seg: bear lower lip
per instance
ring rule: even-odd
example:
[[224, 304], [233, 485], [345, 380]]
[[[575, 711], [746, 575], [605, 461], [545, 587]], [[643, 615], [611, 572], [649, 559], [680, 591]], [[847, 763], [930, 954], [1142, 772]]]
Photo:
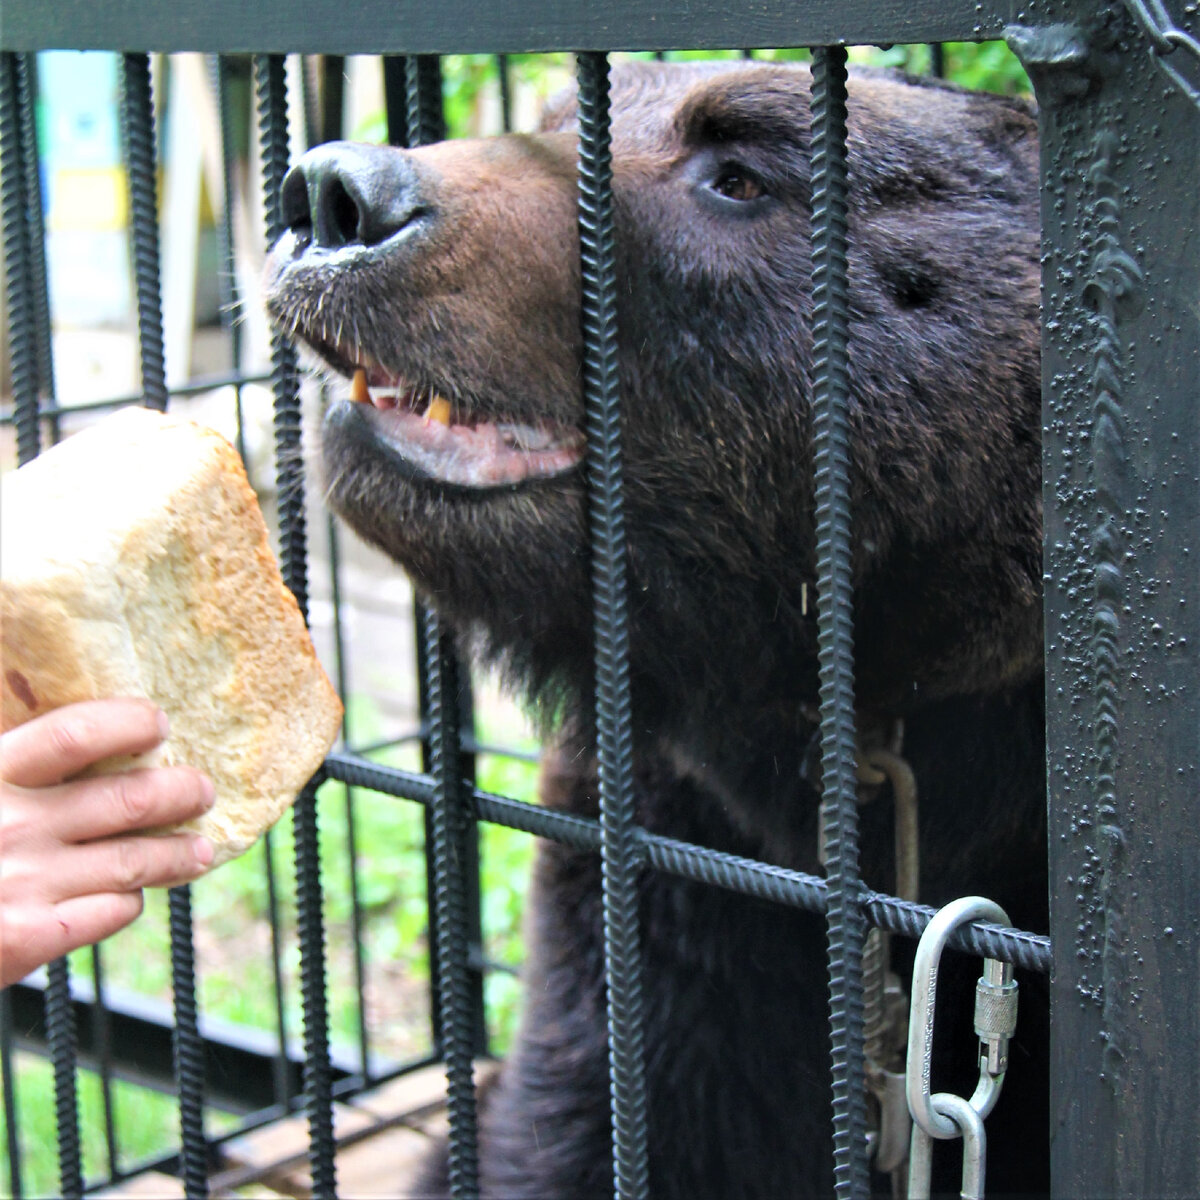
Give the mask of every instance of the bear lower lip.
[[400, 404], [389, 406], [353, 401], [350, 406], [368, 424], [373, 437], [403, 459], [413, 477], [448, 486], [477, 491], [506, 488], [561, 475], [577, 467], [584, 454], [584, 437], [578, 430], [541, 428], [513, 423], [478, 422], [471, 425], [445, 423]]

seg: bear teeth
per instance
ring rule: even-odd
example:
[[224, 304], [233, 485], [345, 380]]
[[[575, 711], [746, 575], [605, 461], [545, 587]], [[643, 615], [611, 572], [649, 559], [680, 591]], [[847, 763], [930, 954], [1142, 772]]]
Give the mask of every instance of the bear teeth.
[[450, 422], [451, 409], [449, 401], [439, 394], [433, 394], [424, 418], [428, 421], [433, 421], [449, 428]]

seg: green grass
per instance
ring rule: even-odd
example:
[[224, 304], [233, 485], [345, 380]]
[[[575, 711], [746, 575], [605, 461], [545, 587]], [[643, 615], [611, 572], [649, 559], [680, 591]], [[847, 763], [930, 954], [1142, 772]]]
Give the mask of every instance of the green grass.
[[[22, 1149], [22, 1186], [26, 1197], [53, 1197], [60, 1194], [54, 1133], [55, 1125], [53, 1073], [49, 1062], [33, 1054], [19, 1052], [14, 1055], [18, 1111], [18, 1132]], [[117, 1170], [127, 1169], [163, 1152], [178, 1142], [178, 1110], [175, 1098], [118, 1080], [112, 1084], [113, 1115], [118, 1145]], [[81, 1069], [77, 1076], [79, 1119], [85, 1177], [109, 1176], [102, 1085], [98, 1073]], [[0, 1186], [7, 1195], [9, 1185], [6, 1120], [0, 1114]], [[214, 1134], [231, 1125], [231, 1116], [209, 1112], [208, 1131]]]

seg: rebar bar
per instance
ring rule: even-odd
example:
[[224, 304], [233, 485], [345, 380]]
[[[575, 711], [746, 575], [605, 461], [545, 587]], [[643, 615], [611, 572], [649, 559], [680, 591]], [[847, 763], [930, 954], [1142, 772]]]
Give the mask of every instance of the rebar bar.
[[637, 885], [638, 865], [632, 768], [632, 721], [629, 688], [629, 642], [621, 439], [621, 407], [617, 335], [615, 240], [609, 117], [609, 65], [606, 53], [587, 53], [578, 55], [579, 159], [579, 217], [584, 345], [584, 391], [588, 442], [587, 467], [595, 631], [595, 693], [600, 792], [605, 947], [615, 1194], [623, 1200], [645, 1197], [649, 1188]]
[[834, 1184], [839, 1200], [859, 1200], [869, 1193], [864, 1086], [862, 953], [865, 934], [858, 863], [849, 486], [847, 212], [846, 124], [846, 50], [840, 46], [814, 49], [812, 72], [812, 176], [813, 330], [812, 387], [817, 558], [818, 630], [821, 714], [823, 851], [829, 885], [827, 907], [834, 1129]]
[[[305, 1046], [304, 1079], [310, 1138], [309, 1152], [313, 1196], [330, 1197], [336, 1194], [335, 1145], [332, 1112], [332, 1071], [330, 1062], [319, 834], [317, 824], [315, 783], [304, 787], [294, 807], [297, 915], [301, 957], [301, 991]], [[275, 406], [275, 433], [282, 573], [306, 621], [308, 612], [304, 478], [301, 451], [301, 416], [295, 351], [279, 330], [272, 335]], [[284, 57], [265, 54], [254, 59], [257, 107], [262, 153], [267, 244], [274, 244], [284, 228], [277, 201], [288, 166], [287, 100]]]

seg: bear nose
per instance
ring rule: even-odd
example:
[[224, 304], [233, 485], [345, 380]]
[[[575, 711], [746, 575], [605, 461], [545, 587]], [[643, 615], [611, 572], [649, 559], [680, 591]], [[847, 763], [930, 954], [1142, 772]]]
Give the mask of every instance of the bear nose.
[[318, 147], [305, 154], [285, 176], [280, 195], [281, 216], [302, 247], [312, 242], [330, 250], [353, 244], [375, 246], [404, 229], [429, 210], [420, 202], [418, 174], [408, 157], [398, 149], [335, 141]]

